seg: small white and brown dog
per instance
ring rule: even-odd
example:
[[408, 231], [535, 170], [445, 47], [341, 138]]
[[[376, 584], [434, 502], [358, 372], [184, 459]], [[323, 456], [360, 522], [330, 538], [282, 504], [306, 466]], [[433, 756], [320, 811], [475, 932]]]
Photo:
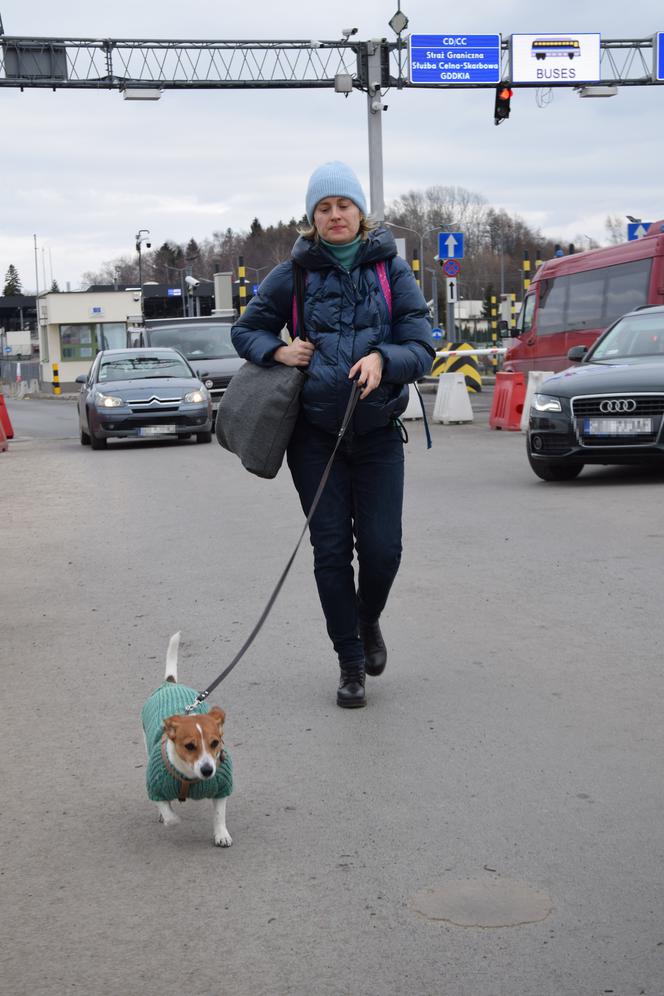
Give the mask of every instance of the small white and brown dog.
[[174, 800], [211, 798], [213, 805], [213, 834], [215, 846], [227, 847], [233, 843], [226, 826], [226, 801], [232, 790], [232, 765], [230, 756], [223, 748], [225, 712], [217, 706], [209, 708], [206, 703], [199, 703], [191, 713], [184, 715], [185, 708], [193, 703], [198, 693], [193, 689], [177, 682], [177, 666], [180, 632], [171, 637], [168, 647], [164, 683], [147, 699], [141, 713], [147, 756], [146, 784], [149, 798], [157, 804], [161, 821], [169, 828], [181, 821], [171, 805]]

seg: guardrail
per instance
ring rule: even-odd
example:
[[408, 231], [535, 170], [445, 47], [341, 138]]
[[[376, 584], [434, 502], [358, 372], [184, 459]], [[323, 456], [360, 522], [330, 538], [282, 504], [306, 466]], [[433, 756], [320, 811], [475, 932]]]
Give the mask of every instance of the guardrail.
[[30, 391], [39, 390], [40, 362], [34, 361], [0, 360], [0, 383], [3, 393], [13, 397], [20, 396], [25, 393], [28, 387]]

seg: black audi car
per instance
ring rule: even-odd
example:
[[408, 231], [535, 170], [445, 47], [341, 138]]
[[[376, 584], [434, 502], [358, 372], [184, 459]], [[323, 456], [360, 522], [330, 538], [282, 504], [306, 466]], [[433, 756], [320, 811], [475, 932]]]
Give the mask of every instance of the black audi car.
[[590, 348], [576, 346], [567, 355], [576, 365], [544, 381], [531, 403], [527, 436], [527, 455], [534, 473], [545, 481], [561, 481], [574, 479], [586, 464], [652, 464], [664, 470], [664, 306], [650, 306], [635, 310], [618, 319]]

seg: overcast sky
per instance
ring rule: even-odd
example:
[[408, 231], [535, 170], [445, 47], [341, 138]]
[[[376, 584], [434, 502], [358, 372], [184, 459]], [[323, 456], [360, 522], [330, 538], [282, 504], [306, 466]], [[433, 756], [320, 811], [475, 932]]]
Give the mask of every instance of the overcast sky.
[[[165, 92], [158, 102], [125, 102], [117, 91], [49, 91], [0, 88], [1, 155], [0, 214], [0, 280], [11, 263], [17, 266], [26, 292], [35, 289], [34, 233], [38, 240], [39, 282], [56, 278], [61, 288], [79, 289], [83, 273], [132, 250], [137, 229], [149, 229], [154, 247], [168, 240], [202, 239], [223, 228], [246, 230], [256, 215], [264, 225], [302, 215], [307, 177], [319, 163], [338, 157], [355, 167], [369, 196], [366, 95], [356, 91], [346, 98], [330, 90]], [[435, 184], [458, 185], [483, 195], [495, 206], [517, 213], [548, 236], [570, 240], [580, 234], [606, 242], [605, 216], [629, 214], [649, 220], [664, 218], [664, 86], [625, 87], [612, 99], [581, 100], [571, 89], [558, 88], [547, 106], [539, 107], [536, 89], [515, 90], [510, 120], [495, 128], [493, 121], [494, 90], [393, 90], [383, 98], [390, 108], [382, 115], [385, 201]], [[395, 38], [387, 22], [397, 8], [397, 0], [339, 0], [335, 3], [209, 0], [172, 4], [157, 0], [118, 0], [101, 6], [85, 0], [0, 0], [5, 35], [83, 38], [186, 39], [338, 39], [345, 27], [358, 27], [357, 39]], [[644, 38], [664, 28], [663, 0], [561, 0], [547, 5], [526, 0], [441, 5], [440, 0], [401, 0], [412, 34], [500, 34], [598, 31], [605, 38]]]

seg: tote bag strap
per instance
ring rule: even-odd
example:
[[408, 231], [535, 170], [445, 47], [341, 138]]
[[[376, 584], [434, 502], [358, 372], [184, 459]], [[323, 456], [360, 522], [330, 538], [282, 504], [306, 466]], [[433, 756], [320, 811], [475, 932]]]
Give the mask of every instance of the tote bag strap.
[[292, 300], [292, 319], [293, 339], [298, 335], [306, 341], [306, 333], [304, 323], [304, 296], [306, 284], [306, 272], [298, 263], [292, 262], [294, 292]]

